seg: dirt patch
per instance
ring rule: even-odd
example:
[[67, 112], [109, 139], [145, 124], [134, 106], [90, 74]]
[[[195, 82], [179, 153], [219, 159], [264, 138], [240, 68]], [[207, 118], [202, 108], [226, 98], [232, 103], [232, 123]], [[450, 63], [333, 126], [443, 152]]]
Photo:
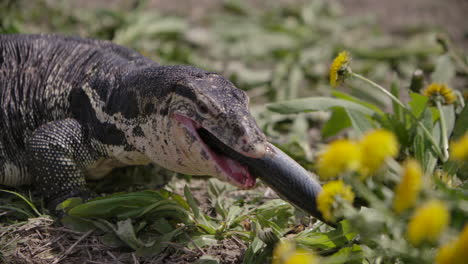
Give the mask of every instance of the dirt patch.
[[228, 264], [233, 264], [242, 263], [243, 256], [246, 248], [247, 248], [245, 244], [238, 239], [233, 238], [231, 239], [226, 239], [222, 241], [217, 245], [209, 247], [206, 251], [209, 255], [215, 256], [219, 259], [223, 260], [223, 263]]

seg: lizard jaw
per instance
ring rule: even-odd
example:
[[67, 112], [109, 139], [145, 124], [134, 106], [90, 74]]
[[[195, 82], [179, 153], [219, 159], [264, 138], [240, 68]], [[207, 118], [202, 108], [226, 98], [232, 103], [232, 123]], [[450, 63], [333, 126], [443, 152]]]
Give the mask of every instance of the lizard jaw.
[[218, 147], [208, 142], [207, 137], [215, 137], [209, 131], [193, 120], [185, 116], [177, 114], [173, 114], [175, 119], [186, 127], [191, 134], [195, 136], [202, 147], [208, 154], [210, 158], [216, 165], [222, 175], [226, 179], [231, 183], [241, 188], [246, 189], [253, 188], [256, 182], [256, 178], [250, 172], [247, 166], [223, 154], [222, 150]]

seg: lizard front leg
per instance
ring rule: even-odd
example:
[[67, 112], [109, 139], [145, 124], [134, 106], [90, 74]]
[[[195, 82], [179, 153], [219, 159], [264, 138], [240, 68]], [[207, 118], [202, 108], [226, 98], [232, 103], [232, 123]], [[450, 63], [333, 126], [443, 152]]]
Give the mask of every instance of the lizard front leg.
[[82, 127], [80, 123], [74, 119], [66, 119], [49, 123], [37, 128], [29, 139], [27, 147], [28, 155], [28, 170], [33, 176], [35, 185], [45, 197], [47, 206], [52, 213], [56, 213], [55, 209], [58, 204], [71, 197], [80, 197], [86, 200], [97, 196], [86, 187], [85, 176], [85, 168], [90, 164], [102, 156], [91, 144], [89, 134], [86, 129]]

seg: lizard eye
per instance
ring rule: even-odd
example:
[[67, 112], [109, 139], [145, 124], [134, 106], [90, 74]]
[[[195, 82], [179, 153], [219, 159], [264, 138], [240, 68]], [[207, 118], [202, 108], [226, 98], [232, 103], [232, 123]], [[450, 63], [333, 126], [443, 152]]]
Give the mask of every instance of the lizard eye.
[[203, 114], [207, 114], [209, 110], [208, 109], [206, 105], [202, 104], [201, 103], [198, 107], [200, 113]]

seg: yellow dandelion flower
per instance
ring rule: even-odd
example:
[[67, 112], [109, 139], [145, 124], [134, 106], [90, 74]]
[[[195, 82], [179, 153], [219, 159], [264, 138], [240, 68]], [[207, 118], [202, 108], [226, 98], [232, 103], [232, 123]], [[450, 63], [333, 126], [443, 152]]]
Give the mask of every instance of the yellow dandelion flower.
[[337, 206], [337, 197], [341, 197], [341, 199], [350, 203], [354, 202], [354, 194], [352, 191], [351, 187], [344, 184], [340, 179], [339, 181], [333, 181], [329, 182], [323, 186], [323, 190], [319, 194], [317, 198], [318, 209], [319, 209], [325, 219], [331, 221], [335, 220], [334, 214], [335, 209]]
[[414, 205], [416, 201], [422, 186], [422, 175], [423, 173], [420, 164], [416, 161], [411, 159], [406, 162], [404, 166], [403, 175], [401, 181], [396, 188], [394, 201], [393, 202], [393, 209], [398, 213], [400, 213]]
[[303, 249], [296, 247], [294, 242], [286, 239], [279, 242], [274, 248], [273, 253], [272, 264], [314, 264], [319, 263], [319, 259], [313, 252]]
[[436, 264], [455, 264], [454, 258], [456, 249], [456, 245], [455, 241], [453, 242], [452, 242], [442, 246], [438, 249], [435, 261]]
[[460, 138], [456, 141], [452, 142], [450, 150], [452, 159], [462, 161], [468, 162], [468, 133], [464, 133], [466, 134]]
[[356, 143], [349, 140], [336, 140], [327, 146], [322, 153], [318, 156], [317, 165], [318, 174], [321, 179], [327, 179], [336, 178], [340, 174], [344, 172], [357, 170], [359, 168], [361, 160], [361, 153], [359, 147]]
[[349, 71], [348, 64], [350, 60], [350, 57], [348, 52], [344, 51], [339, 53], [337, 57], [334, 59], [329, 72], [329, 76], [330, 86], [335, 87], [342, 83]]
[[361, 149], [362, 156], [361, 173], [363, 178], [367, 177], [379, 169], [383, 164], [385, 160], [390, 157], [395, 157], [398, 153], [399, 147], [398, 142], [394, 134], [388, 131], [379, 129], [381, 130], [375, 130], [368, 133], [363, 137], [359, 144]]
[[456, 242], [456, 247], [454, 255], [454, 263], [458, 264], [459, 263], [465, 263], [468, 259], [468, 224], [466, 224], [463, 229], [458, 238]]
[[436, 264], [465, 264], [468, 259], [468, 223], [462, 231], [459, 236], [456, 240], [449, 243], [440, 247], [437, 253], [436, 260]]
[[433, 242], [437, 241], [440, 235], [445, 229], [449, 222], [450, 216], [448, 210], [446, 206], [443, 202], [436, 200], [432, 200], [427, 202], [417, 209], [410, 220], [408, 225], [406, 234], [408, 239], [414, 246], [419, 246], [423, 241]]
[[445, 104], [451, 104], [455, 102], [456, 98], [456, 97], [454, 93], [447, 85], [443, 84], [435, 83], [433, 83], [428, 86], [427, 86], [423, 92], [423, 95], [428, 97], [434, 102], [437, 100], [443, 100], [442, 103]]
[[274, 249], [273, 252], [272, 264], [282, 264], [288, 257], [292, 255], [292, 254], [295, 250], [295, 245], [292, 241], [288, 240], [283, 240], [278, 243], [277, 244]]
[[311, 252], [303, 249], [298, 249], [290, 255], [283, 264], [318, 264], [319, 260], [317, 256]]

